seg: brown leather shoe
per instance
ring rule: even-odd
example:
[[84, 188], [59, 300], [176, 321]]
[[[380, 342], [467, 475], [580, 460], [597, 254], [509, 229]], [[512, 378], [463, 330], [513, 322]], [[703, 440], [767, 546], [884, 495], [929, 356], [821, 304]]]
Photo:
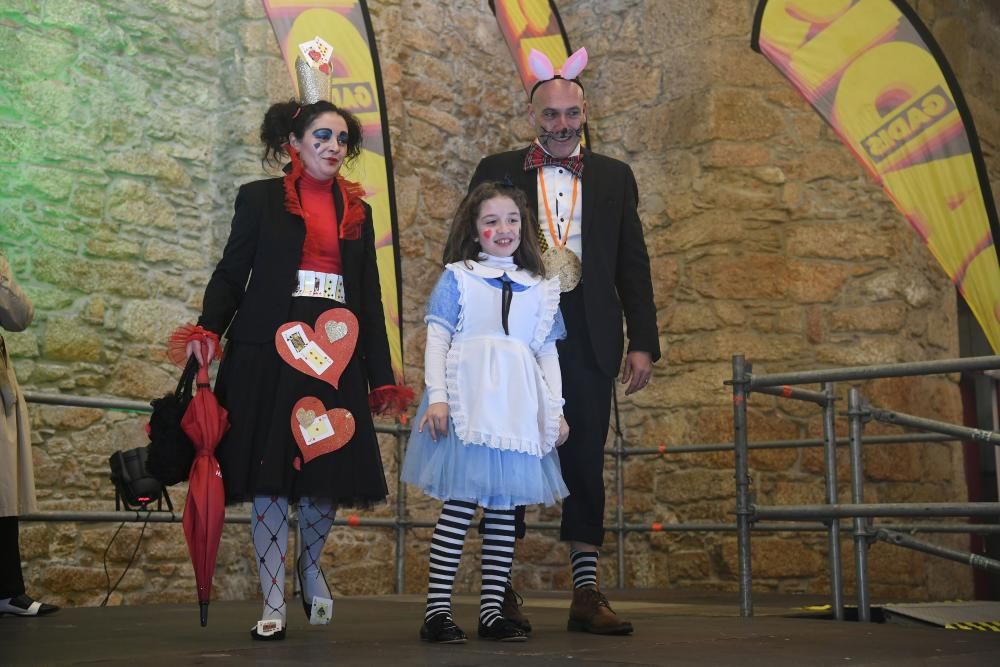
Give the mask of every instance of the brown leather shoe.
[[574, 589], [567, 629], [571, 631], [607, 635], [626, 635], [633, 633], [633, 627], [631, 623], [622, 619], [612, 610], [606, 597], [594, 586]]
[[511, 584], [508, 582], [505, 589], [501, 610], [502, 616], [526, 634], [531, 633], [532, 627], [528, 618], [522, 613], [521, 608], [523, 604], [523, 600], [519, 594], [513, 589]]

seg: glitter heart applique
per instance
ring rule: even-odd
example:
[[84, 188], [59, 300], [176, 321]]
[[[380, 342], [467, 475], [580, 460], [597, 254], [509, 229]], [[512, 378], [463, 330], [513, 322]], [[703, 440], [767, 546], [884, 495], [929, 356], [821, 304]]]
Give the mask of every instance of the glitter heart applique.
[[333, 343], [345, 337], [348, 333], [348, 326], [346, 322], [330, 320], [325, 323], [325, 331], [329, 342]]

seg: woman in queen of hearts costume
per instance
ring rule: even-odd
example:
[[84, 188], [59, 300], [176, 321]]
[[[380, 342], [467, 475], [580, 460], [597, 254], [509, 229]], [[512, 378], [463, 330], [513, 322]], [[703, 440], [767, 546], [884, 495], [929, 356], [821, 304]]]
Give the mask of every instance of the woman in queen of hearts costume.
[[[320, 558], [338, 506], [367, 507], [385, 500], [387, 489], [371, 413], [396, 413], [407, 407], [413, 392], [397, 384], [391, 366], [376, 259], [372, 215], [361, 186], [344, 178], [339, 171], [362, 153], [362, 126], [353, 115], [325, 100], [315, 98], [271, 105], [260, 129], [265, 161], [289, 160], [284, 177], [245, 183], [238, 192], [229, 240], [206, 288], [199, 325], [175, 332], [174, 344], [204, 364], [215, 358], [220, 334], [228, 338], [217, 378], [216, 395], [229, 413], [231, 426], [216, 449], [228, 502], [253, 502], [251, 528], [264, 602], [262, 617], [250, 634], [256, 640], [284, 639], [287, 619], [284, 589], [289, 503], [296, 503], [303, 543], [296, 569], [302, 587], [304, 611], [312, 623], [328, 622], [332, 597], [320, 569]], [[318, 89], [301, 59], [298, 65], [300, 89], [305, 94]]]
[[503, 617], [501, 606], [513, 559], [515, 507], [540, 503], [551, 505], [568, 493], [561, 476], [556, 448], [570, 432], [562, 415], [561, 379], [555, 341], [566, 334], [559, 309], [559, 279], [545, 277], [533, 220], [521, 190], [489, 181], [473, 188], [456, 213], [444, 254], [445, 270], [430, 297], [426, 315], [425, 390], [402, 469], [402, 479], [445, 503], [432, 538], [428, 595], [421, 639], [437, 643], [464, 643], [467, 635], [455, 624], [451, 612], [451, 590], [461, 555], [463, 539], [478, 505], [484, 508], [481, 597], [478, 636], [501, 641], [525, 641], [527, 634]]

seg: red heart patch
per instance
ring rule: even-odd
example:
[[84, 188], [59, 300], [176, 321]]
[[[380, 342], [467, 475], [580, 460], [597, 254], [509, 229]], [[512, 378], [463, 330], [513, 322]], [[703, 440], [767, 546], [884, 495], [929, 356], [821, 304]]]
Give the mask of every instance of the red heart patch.
[[304, 322], [289, 322], [280, 326], [275, 335], [275, 344], [280, 357], [295, 369], [324, 381], [337, 388], [341, 375], [352, 357], [358, 338], [358, 321], [352, 312], [345, 308], [333, 308], [322, 313], [316, 321], [314, 329]]
[[293, 407], [290, 421], [292, 431], [305, 463], [319, 456], [336, 451], [346, 445], [355, 434], [355, 424], [353, 416], [348, 410], [340, 408], [327, 410], [320, 400], [310, 396], [299, 400]]

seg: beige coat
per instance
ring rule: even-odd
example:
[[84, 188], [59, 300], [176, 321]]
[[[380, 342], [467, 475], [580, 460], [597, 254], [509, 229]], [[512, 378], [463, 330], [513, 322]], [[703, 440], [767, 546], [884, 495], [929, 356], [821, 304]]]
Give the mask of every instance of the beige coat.
[[[35, 494], [32, 457], [27, 407], [14, 375], [14, 370], [3, 340], [0, 335], [0, 416], [2, 420], [0, 428], [0, 517], [31, 513], [35, 511]], [[0, 328], [11, 331], [23, 331], [30, 323], [34, 314], [33, 305], [14, 280], [7, 260], [0, 255]]]

